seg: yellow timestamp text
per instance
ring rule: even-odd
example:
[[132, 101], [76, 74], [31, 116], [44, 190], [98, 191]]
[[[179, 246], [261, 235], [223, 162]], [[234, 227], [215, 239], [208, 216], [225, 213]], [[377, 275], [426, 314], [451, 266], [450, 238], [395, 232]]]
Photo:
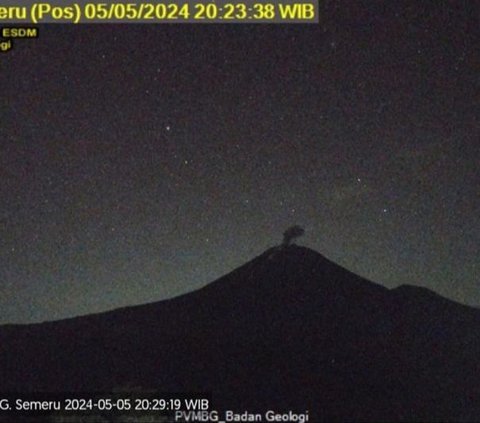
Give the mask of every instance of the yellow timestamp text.
[[0, 23], [103, 23], [237, 23], [253, 23], [257, 22], [280, 23], [317, 23], [319, 19], [318, 1], [312, 0], [286, 0], [282, 1], [260, 0], [246, 0], [242, 2], [231, 2], [219, 0], [207, 0], [203, 1], [137, 2], [95, 2], [69, 3], [64, 1], [60, 2], [35, 2], [22, 6], [6, 6], [0, 7]]

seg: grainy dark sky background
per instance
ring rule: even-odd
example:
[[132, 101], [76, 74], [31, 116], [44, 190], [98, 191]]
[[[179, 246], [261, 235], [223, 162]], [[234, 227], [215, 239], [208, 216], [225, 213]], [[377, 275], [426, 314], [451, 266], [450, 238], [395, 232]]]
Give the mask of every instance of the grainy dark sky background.
[[343, 1], [320, 2], [322, 13], [320, 25], [51, 25], [42, 27], [39, 40], [17, 42], [13, 51], [0, 57], [0, 323], [50, 320], [158, 300], [198, 288], [279, 243], [284, 228], [297, 222], [308, 231], [301, 242], [353, 271], [391, 288], [405, 283], [425, 286], [460, 302], [480, 306], [479, 272], [480, 216], [479, 176], [480, 151], [479, 110], [480, 92], [479, 19], [477, 1]]

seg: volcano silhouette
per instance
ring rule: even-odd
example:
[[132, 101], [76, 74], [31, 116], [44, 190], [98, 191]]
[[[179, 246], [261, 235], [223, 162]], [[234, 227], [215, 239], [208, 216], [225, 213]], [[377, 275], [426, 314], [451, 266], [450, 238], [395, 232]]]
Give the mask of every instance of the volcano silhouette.
[[165, 392], [208, 392], [217, 408], [244, 411], [290, 410], [309, 411], [310, 421], [467, 421], [480, 420], [480, 311], [448, 300], [426, 289], [406, 286], [390, 290], [360, 277], [339, 266], [312, 250], [294, 245], [271, 249], [239, 268], [197, 291], [164, 301], [59, 321], [28, 325], [8, 325], [0, 327], [0, 392], [53, 391], [107, 391], [137, 387]]

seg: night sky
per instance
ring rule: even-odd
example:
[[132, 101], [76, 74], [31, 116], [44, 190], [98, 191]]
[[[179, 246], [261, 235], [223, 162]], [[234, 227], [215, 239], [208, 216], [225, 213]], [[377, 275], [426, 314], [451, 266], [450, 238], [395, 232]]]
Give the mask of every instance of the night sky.
[[0, 323], [50, 320], [164, 299], [199, 288], [282, 241], [282, 232], [293, 223], [303, 225], [307, 234], [297, 242], [312, 248], [354, 272], [391, 288], [403, 284], [421, 285], [463, 303], [480, 306], [479, 272], [480, 216], [480, 95], [479, 14], [472, 1], [322, 1], [320, 25], [41, 25], [39, 39], [18, 41], [11, 52], [0, 55]]

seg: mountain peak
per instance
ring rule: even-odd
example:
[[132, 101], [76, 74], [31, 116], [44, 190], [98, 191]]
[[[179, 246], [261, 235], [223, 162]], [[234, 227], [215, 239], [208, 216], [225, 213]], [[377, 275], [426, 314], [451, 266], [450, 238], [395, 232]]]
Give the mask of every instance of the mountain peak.
[[160, 392], [210, 392], [216, 405], [224, 409], [251, 410], [310, 410], [311, 421], [418, 421], [473, 420], [466, 417], [480, 415], [477, 398], [480, 387], [477, 368], [480, 351], [480, 315], [478, 310], [462, 307], [422, 288], [402, 287], [391, 290], [360, 277], [329, 260], [314, 250], [291, 243], [271, 248], [249, 262], [197, 291], [164, 301], [52, 323], [0, 329], [0, 391], [109, 391], [132, 385]]
[[219, 302], [228, 302], [234, 304], [240, 303], [244, 304], [254, 298], [257, 304], [263, 297], [267, 302], [269, 298], [280, 302], [290, 298], [308, 298], [309, 303], [318, 302], [333, 301], [337, 298], [353, 298], [358, 297], [359, 302], [362, 298], [370, 297], [375, 298], [379, 295], [383, 295], [388, 290], [382, 286], [373, 283], [332, 262], [316, 251], [296, 244], [276, 246], [268, 249], [257, 257], [226, 275], [207, 285], [198, 291], [198, 295], [208, 297], [209, 301], [216, 297]]

